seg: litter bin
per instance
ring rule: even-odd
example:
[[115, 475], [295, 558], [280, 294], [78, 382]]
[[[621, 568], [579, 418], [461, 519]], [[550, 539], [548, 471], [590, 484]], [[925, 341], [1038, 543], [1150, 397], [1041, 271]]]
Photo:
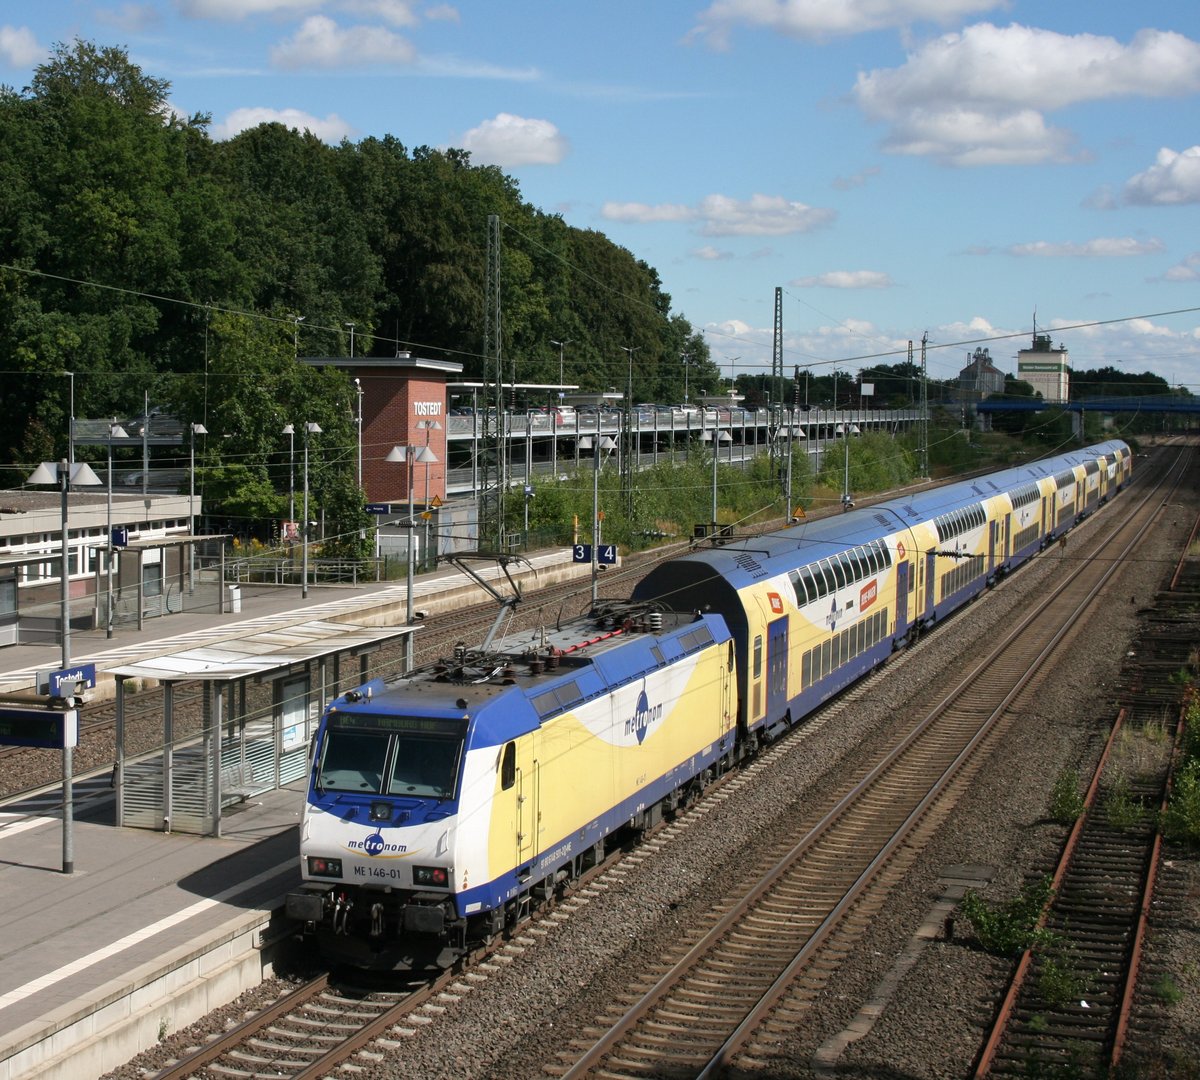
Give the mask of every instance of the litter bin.
[[241, 613], [241, 592], [240, 585], [235, 584], [231, 584], [226, 586], [228, 605], [230, 613]]

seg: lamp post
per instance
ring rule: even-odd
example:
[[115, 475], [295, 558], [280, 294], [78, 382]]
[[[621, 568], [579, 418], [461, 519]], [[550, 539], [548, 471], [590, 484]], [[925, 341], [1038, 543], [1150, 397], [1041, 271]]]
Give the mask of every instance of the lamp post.
[[843, 423], [842, 432], [844, 443], [844, 481], [842, 497], [842, 507], [844, 512], [848, 511], [854, 507], [850, 492], [849, 483], [849, 464], [850, 458], [849, 451], [850, 429], [849, 423]]
[[[420, 452], [419, 460], [424, 461], [424, 479], [426, 515], [429, 514], [431, 501], [430, 488], [429, 467], [431, 463], [436, 463], [438, 459], [429, 446], [431, 430], [441, 430], [442, 425], [435, 418], [418, 421], [418, 428], [424, 429], [426, 433], [424, 446]], [[424, 519], [423, 558], [423, 566], [427, 565], [428, 561], [429, 539], [429, 519], [427, 515]], [[527, 464], [529, 459], [527, 449]]]
[[357, 396], [357, 485], [362, 490], [363, 482], [363, 447], [362, 440], [363, 418], [363, 391], [360, 380], [357, 376], [354, 380]]
[[701, 441], [711, 442], [712, 456], [712, 492], [711, 517], [714, 536], [716, 532], [718, 512], [718, 471], [719, 447], [722, 442], [732, 443], [732, 436], [728, 431], [719, 429], [719, 418], [714, 418], [714, 431], [704, 430]]
[[[194, 535], [195, 525], [194, 499], [195, 495], [195, 443], [197, 435], [207, 435], [208, 431], [202, 423], [194, 422], [190, 424], [191, 434], [190, 464], [189, 473], [189, 533]], [[194, 539], [189, 542], [189, 594], [194, 594], [195, 559]]]
[[689, 404], [689, 368], [691, 364], [691, 357], [689, 353], [685, 352], [681, 354], [681, 361], [683, 366], [685, 377], [684, 405]]
[[573, 339], [566, 339], [561, 341], [551, 340], [552, 345], [558, 346], [560, 353], [559, 385], [558, 394], [560, 404], [564, 396], [563, 383], [564, 385], [564, 353], [565, 345], [573, 343]]
[[291, 317], [294, 324], [294, 356], [298, 358], [298, 335], [300, 323], [304, 321], [305, 316], [301, 315], [295, 315]]
[[308, 563], [309, 485], [308, 468], [310, 435], [323, 431], [316, 422], [306, 422], [304, 426], [303, 495], [303, 520], [301, 524], [302, 534], [302, 598], [308, 598]]
[[592, 541], [591, 573], [592, 579], [592, 598], [594, 604], [598, 598], [598, 560], [600, 540], [600, 520], [598, 502], [598, 480], [602, 453], [608, 453], [616, 447], [616, 443], [608, 436], [598, 435], [596, 439], [586, 436], [579, 440], [579, 449], [593, 449], [593, 490]]
[[[416, 462], [434, 463], [438, 460], [428, 446], [395, 445], [384, 459], [389, 462], [402, 462], [407, 464], [408, 478], [408, 519], [406, 525], [408, 537], [407, 566], [407, 621], [410, 626], [414, 619], [414, 518], [415, 514], [414, 499], [414, 471]], [[410, 638], [409, 666], [411, 667], [411, 636]]]
[[633, 355], [640, 347], [627, 347], [621, 346], [622, 350], [627, 352], [628, 360], [628, 376], [625, 421], [625, 434], [623, 442], [623, 458], [621, 462], [621, 472], [623, 484], [626, 490], [626, 511], [631, 520], [633, 516], [633, 478], [636, 465], [635, 460], [639, 436], [636, 429], [634, 417], [634, 404], [632, 391]]
[[107, 447], [107, 493], [106, 540], [106, 608], [105, 612], [106, 638], [113, 637], [114, 624], [112, 608], [113, 584], [113, 560], [114, 552], [112, 520], [112, 510], [113, 438], [125, 439], [129, 437], [127, 431], [114, 418], [109, 427], [109, 437]]
[[[61, 555], [60, 578], [61, 658], [63, 673], [70, 670], [70, 603], [69, 580], [70, 574], [69, 541], [69, 489], [72, 481], [80, 485], [99, 486], [101, 481], [87, 463], [72, 463], [63, 458], [60, 462], [43, 462], [26, 480], [32, 484], [59, 484], [61, 495]], [[63, 775], [63, 847], [62, 870], [64, 874], [73, 874], [73, 746], [64, 745], [62, 761]]]
[[294, 436], [295, 430], [293, 424], [287, 423], [281, 431], [289, 437], [289, 523], [295, 523], [294, 475]]
[[349, 352], [350, 358], [354, 358], [354, 335], [356, 323], [352, 321], [348, 321], [344, 323], [350, 329]]

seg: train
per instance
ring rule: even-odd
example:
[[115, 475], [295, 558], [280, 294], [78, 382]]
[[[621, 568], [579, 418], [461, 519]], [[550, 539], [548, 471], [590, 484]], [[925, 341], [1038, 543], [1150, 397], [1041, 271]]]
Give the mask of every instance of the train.
[[805, 716], [1067, 532], [1129, 483], [1134, 456], [1125, 442], [1113, 440], [985, 475], [899, 496], [753, 537], [711, 536], [650, 570], [623, 601], [596, 601], [583, 613], [512, 635], [486, 649], [459, 644], [447, 658], [391, 679], [369, 680], [329, 703], [314, 739], [300, 841], [302, 885], [287, 896], [286, 911], [330, 963], [387, 971], [443, 970], [522, 922], [533, 910], [604, 859], [611, 846], [631, 840], [700, 797], [709, 784], [802, 721]]

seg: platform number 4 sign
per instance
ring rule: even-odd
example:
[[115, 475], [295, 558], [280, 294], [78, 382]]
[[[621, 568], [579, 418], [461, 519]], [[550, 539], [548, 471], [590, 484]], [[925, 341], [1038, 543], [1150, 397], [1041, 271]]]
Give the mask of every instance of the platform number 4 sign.
[[597, 562], [601, 564], [615, 564], [617, 557], [617, 550], [615, 545], [602, 545], [597, 548]]

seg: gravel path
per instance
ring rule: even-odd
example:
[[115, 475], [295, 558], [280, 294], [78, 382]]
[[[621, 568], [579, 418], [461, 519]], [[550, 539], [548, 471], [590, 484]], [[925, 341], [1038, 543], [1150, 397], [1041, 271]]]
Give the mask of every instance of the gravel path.
[[[851, 767], [857, 748], [882, 732], [918, 687], [962, 667], [963, 657], [982, 650], [998, 627], [1009, 625], [1029, 598], [1044, 591], [1059, 562], [1054, 555], [1025, 568], [909, 653], [840, 708], [835, 722], [811, 724], [781, 758], [729, 797], [709, 800], [687, 817], [688, 825], [668, 846], [648, 845], [620, 875], [620, 883], [568, 902], [566, 918], [542, 920], [521, 936], [511, 953], [460, 981], [461, 995], [377, 1063], [357, 1061], [356, 1077], [464, 1080], [539, 1077], [558, 1049], [628, 987], [629, 977], [679, 937], [749, 860], [778, 819], [817, 797], [828, 778]], [[1064, 766], [1090, 774], [1114, 714], [1119, 666], [1138, 628], [1138, 603], [1109, 603], [1090, 623], [1047, 688], [986, 767], [968, 798], [895, 891], [886, 912], [822, 1000], [762, 1075], [777, 1078], [823, 1076], [918, 1079], [966, 1076], [1004, 987], [1008, 965], [984, 954], [964, 939], [931, 941], [922, 949], [867, 1035], [845, 1047], [829, 1072], [818, 1073], [813, 1060], [819, 1046], [842, 1032], [884, 978], [942, 892], [938, 875], [956, 863], [986, 864], [995, 870], [985, 894], [991, 899], [1013, 896], [1027, 877], [1051, 867], [1064, 832], [1045, 818], [1050, 788]], [[1186, 909], [1174, 928], [1155, 937], [1150, 948], [1181, 992], [1158, 1044], [1180, 1062], [1200, 1061], [1200, 877], [1195, 859], [1177, 857], [1169, 870]], [[1133, 598], [1153, 596], [1197, 511], [1190, 496], [1156, 529], [1148, 552], [1122, 570], [1120, 592]], [[201, 1036], [193, 1029], [109, 1075], [114, 1080], [138, 1078]], [[247, 999], [209, 1018], [208, 1031], [240, 1015], [254, 1002]], [[1194, 1069], [1130, 1075], [1198, 1076]], [[273, 982], [251, 996], [257, 1000], [280, 992]]]

